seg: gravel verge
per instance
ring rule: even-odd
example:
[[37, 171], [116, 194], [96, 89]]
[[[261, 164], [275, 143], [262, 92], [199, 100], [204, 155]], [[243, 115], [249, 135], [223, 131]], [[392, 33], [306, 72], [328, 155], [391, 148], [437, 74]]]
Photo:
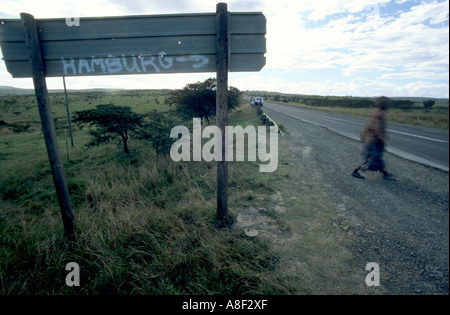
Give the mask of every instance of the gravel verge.
[[266, 113], [276, 122], [285, 126], [286, 138], [289, 143], [288, 150], [294, 152], [307, 149], [309, 158], [303, 161], [308, 176], [314, 177], [327, 193], [329, 199], [336, 217], [336, 224], [349, 235], [345, 245], [352, 254], [351, 264], [360, 269], [370, 262], [376, 262], [380, 267], [380, 286], [382, 294], [448, 294], [449, 272], [449, 173], [400, 158], [390, 153], [385, 153], [385, 160], [388, 170], [394, 174], [394, 180], [384, 180], [380, 173], [365, 172], [366, 179], [358, 179], [351, 176], [352, 171], [359, 161], [362, 148], [362, 143], [334, 133], [325, 128], [313, 125], [291, 117], [265, 109]]

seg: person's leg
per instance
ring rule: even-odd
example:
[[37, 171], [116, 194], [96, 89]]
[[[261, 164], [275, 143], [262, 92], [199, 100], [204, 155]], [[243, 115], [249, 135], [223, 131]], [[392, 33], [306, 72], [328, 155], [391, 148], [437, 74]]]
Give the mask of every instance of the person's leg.
[[390, 173], [384, 170], [382, 171], [383, 175], [383, 178], [386, 179], [391, 179], [393, 178], [393, 174]]
[[383, 157], [384, 149], [384, 144], [378, 144], [377, 147], [378, 154], [378, 158], [380, 162], [381, 171], [384, 179], [392, 179], [393, 175], [390, 173], [386, 171], [386, 169]]
[[357, 168], [352, 172], [352, 176], [357, 177], [355, 178], [360, 178], [364, 179], [365, 177], [361, 174], [359, 172], [359, 168]]
[[371, 150], [372, 150], [371, 147], [372, 147], [370, 143], [365, 143], [361, 154], [361, 163], [356, 167], [352, 173], [352, 176], [363, 179], [366, 178], [358, 172], [361, 170], [366, 170], [372, 153]]

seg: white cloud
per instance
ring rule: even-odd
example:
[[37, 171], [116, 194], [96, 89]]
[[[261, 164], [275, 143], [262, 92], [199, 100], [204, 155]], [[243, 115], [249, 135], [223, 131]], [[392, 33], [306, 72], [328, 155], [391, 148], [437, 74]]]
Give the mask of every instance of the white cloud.
[[[441, 85], [448, 86], [449, 60], [449, 30], [448, 23], [449, 1], [427, 0], [408, 5], [406, 0], [305, 0], [300, 1], [284, 0], [229, 0], [229, 11], [262, 11], [267, 18], [267, 62], [262, 72], [238, 75], [234, 77], [244, 90], [253, 85], [261, 89], [306, 93], [303, 88], [314, 94], [335, 92], [340, 95], [365, 95], [381, 89], [406, 93], [409, 86], [415, 93], [423, 92], [432, 93], [431, 89], [444, 93]], [[160, 0], [156, 1], [134, 0], [90, 0], [68, 1], [40, 0], [3, 0], [0, 12], [10, 17], [18, 17], [20, 12], [28, 12], [38, 18], [51, 17], [93, 16], [198, 12], [213, 12], [218, 1], [206, 0]], [[116, 87], [180, 87], [196, 78], [215, 76], [213, 75], [159, 75], [95, 77], [75, 78], [69, 80], [80, 88], [83, 84]], [[1, 73], [0, 84], [11, 85], [21, 81], [6, 79]], [[333, 81], [328, 77], [318, 78], [321, 72], [329, 74], [333, 70]], [[316, 72], [313, 81], [302, 74]], [[274, 75], [283, 71], [289, 74], [285, 78]], [[404, 12], [398, 12], [399, 4]], [[9, 80], [10, 84], [2, 84]]]
[[229, 82], [229, 86], [234, 86], [242, 90], [252, 90], [275, 91], [288, 91], [288, 86], [290, 83], [285, 81], [282, 77], [272, 75], [266, 71], [261, 71], [263, 72], [246, 75], [241, 74], [237, 73], [230, 73]]
[[422, 96], [433, 97], [437, 98], [442, 97], [448, 98], [449, 96], [448, 84], [434, 84], [430, 82], [418, 81], [410, 83], [404, 85], [396, 86], [393, 90], [392, 95], [407, 96]]
[[430, 22], [430, 24], [436, 24], [448, 21], [449, 15], [449, 5], [448, 1], [440, 2], [423, 2], [419, 5], [412, 7], [410, 11], [402, 14], [399, 20], [403, 25], [407, 26], [426, 22], [428, 19]]
[[[267, 68], [281, 68], [288, 71], [303, 70], [338, 69], [343, 76], [351, 77], [383, 71], [388, 73], [378, 79], [397, 78], [403, 77], [392, 72], [399, 69], [400, 73], [421, 74], [421, 79], [448, 79], [448, 25], [443, 27], [430, 27], [426, 22], [432, 20], [434, 24], [448, 20], [448, 1], [444, 2], [423, 3], [414, 7], [411, 12], [402, 14], [396, 19], [390, 16], [374, 18], [373, 14], [378, 15], [379, 9], [375, 1], [358, 1], [358, 4], [350, 1], [334, 1], [329, 5], [323, 5], [323, 1], [303, 2], [297, 6], [289, 7], [289, 14], [283, 14], [285, 7], [268, 15], [268, 39]], [[310, 22], [298, 14], [306, 9], [312, 10], [307, 17], [314, 20], [320, 20], [335, 14], [333, 18], [323, 23], [312, 26]], [[335, 13], [346, 13], [340, 15]]]
[[[359, 77], [355, 78], [348, 82], [344, 81], [329, 80], [323, 81], [309, 81], [294, 83], [279, 78], [266, 77], [259, 75], [252, 75], [251, 84], [247, 81], [243, 79], [235, 81], [244, 90], [258, 90], [275, 91], [285, 93], [319, 95], [330, 95], [345, 96], [349, 95], [356, 96], [366, 96], [370, 97], [383, 95], [390, 96], [414, 96], [433, 97], [438, 98], [442, 97], [449, 98], [448, 84], [434, 84], [430, 82], [422, 81], [416, 81], [405, 84], [396, 84], [380, 80], [373, 80]], [[272, 80], [276, 81], [274, 85], [267, 83]], [[270, 87], [276, 87], [272, 90]]]
[[425, 72], [415, 71], [412, 71], [408, 72], [397, 72], [387, 73], [382, 75], [377, 78], [380, 79], [393, 79], [402, 80], [406, 79], [408, 80], [412, 79], [441, 80], [449, 80], [449, 74], [447, 73], [439, 73]]

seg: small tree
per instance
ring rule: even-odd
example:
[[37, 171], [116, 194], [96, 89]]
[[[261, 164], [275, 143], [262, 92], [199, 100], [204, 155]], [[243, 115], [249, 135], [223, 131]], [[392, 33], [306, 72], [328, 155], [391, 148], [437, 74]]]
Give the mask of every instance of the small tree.
[[430, 99], [425, 101], [424, 100], [423, 104], [426, 110], [427, 111], [432, 108], [435, 104], [435, 100]]
[[117, 106], [110, 104], [105, 105], [99, 105], [94, 109], [86, 110], [75, 112], [75, 116], [74, 121], [78, 123], [86, 123], [97, 128], [90, 132], [93, 137], [88, 146], [101, 144], [113, 141], [123, 145], [124, 152], [129, 155], [128, 141], [132, 133], [134, 133], [137, 127], [142, 125], [144, 116], [133, 112], [130, 107], [124, 106]]
[[156, 150], [157, 155], [164, 155], [169, 153], [174, 140], [173, 138], [170, 138], [170, 133], [173, 127], [179, 124], [178, 118], [176, 118], [174, 112], [174, 115], [161, 113], [161, 112], [154, 111], [148, 115], [149, 119], [144, 123], [142, 127], [139, 131], [139, 138], [144, 139], [150, 142], [151, 146]]
[[[177, 112], [183, 117], [189, 119], [196, 117], [203, 119], [204, 117], [209, 125], [209, 118], [216, 114], [216, 98], [217, 80], [213, 78], [209, 78], [202, 82], [187, 84], [183, 89], [172, 91], [167, 99], [168, 104], [175, 104]], [[228, 101], [228, 106], [229, 110], [236, 108], [239, 104], [239, 100], [241, 96], [241, 92], [236, 88], [230, 87], [228, 91], [229, 92]]]

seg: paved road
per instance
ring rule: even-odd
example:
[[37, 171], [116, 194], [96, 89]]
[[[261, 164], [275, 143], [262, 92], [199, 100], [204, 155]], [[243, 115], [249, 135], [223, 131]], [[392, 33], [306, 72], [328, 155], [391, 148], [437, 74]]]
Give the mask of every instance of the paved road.
[[[388, 122], [387, 131], [388, 140], [386, 150], [396, 155], [425, 165], [434, 167], [442, 170], [449, 171], [449, 132], [445, 130], [418, 127], [392, 123]], [[350, 116], [313, 110], [290, 106], [266, 102], [264, 105], [265, 112], [270, 116], [271, 112], [281, 113], [287, 116], [327, 128], [342, 135], [349, 137], [352, 139], [359, 140], [361, 130], [365, 122], [364, 118]]]
[[[449, 172], [409, 160], [387, 152], [384, 156], [387, 167], [394, 175], [394, 180], [385, 180], [378, 172], [365, 172], [366, 179], [358, 179], [351, 176], [351, 172], [359, 161], [362, 144], [357, 140], [364, 120], [321, 112], [303, 110], [294, 107], [265, 103], [264, 110], [275, 122], [283, 124], [286, 128], [286, 133], [282, 140], [287, 142], [286, 152], [280, 151], [279, 155], [288, 154], [296, 159], [292, 163], [292, 191], [299, 199], [307, 192], [295, 190], [298, 179], [295, 175], [301, 168], [302, 180], [309, 180], [324, 189], [338, 225], [345, 225], [348, 245], [354, 260], [340, 262], [353, 270], [359, 270], [369, 262], [375, 262], [380, 265], [381, 284], [379, 288], [383, 294], [448, 294], [449, 290]], [[416, 145], [425, 149], [411, 152], [411, 156], [422, 154], [422, 160], [448, 167], [448, 132], [446, 137], [439, 132], [433, 134], [426, 130], [403, 128], [390, 124], [390, 149], [399, 142], [397, 150], [402, 151], [408, 148], [412, 151]], [[426, 146], [430, 146], [429, 151], [442, 150], [440, 154], [426, 155]], [[440, 160], [439, 155], [447, 155], [446, 160]], [[343, 124], [347, 129], [341, 130]], [[446, 152], [442, 147], [447, 146]]]

